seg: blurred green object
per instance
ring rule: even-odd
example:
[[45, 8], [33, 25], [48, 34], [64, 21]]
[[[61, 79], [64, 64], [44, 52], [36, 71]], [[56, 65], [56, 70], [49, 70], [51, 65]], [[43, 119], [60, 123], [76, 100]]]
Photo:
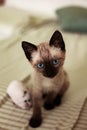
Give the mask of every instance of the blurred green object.
[[58, 9], [57, 8], [56, 13], [59, 19], [62, 29], [67, 31], [78, 32], [87, 32], [87, 9], [83, 7], [75, 6], [71, 6], [67, 7], [64, 7], [60, 9]]

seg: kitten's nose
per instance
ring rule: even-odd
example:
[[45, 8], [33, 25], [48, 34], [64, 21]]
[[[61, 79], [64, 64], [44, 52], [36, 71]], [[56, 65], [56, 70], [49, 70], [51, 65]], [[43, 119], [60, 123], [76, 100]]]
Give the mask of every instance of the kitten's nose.
[[54, 78], [58, 72], [59, 71], [51, 71], [53, 70], [49, 71], [43, 74], [44, 76], [50, 78]]

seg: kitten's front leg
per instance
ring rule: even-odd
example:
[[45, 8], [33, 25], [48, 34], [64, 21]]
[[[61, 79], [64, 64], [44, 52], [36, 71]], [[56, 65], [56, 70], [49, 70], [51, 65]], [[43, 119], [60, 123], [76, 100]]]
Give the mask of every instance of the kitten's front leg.
[[46, 98], [46, 100], [44, 104], [44, 108], [47, 110], [50, 110], [54, 108], [55, 106], [54, 101], [56, 97], [57, 93], [56, 95], [56, 92], [52, 92], [48, 93], [48, 94]]
[[38, 93], [39, 94], [33, 95], [33, 114], [31, 118], [29, 123], [31, 127], [35, 128], [41, 125], [42, 119], [42, 114], [41, 110], [42, 102], [42, 95]]
[[60, 91], [57, 95], [54, 101], [54, 104], [57, 106], [59, 106], [61, 103], [62, 98], [65, 93], [69, 87], [70, 83], [67, 77], [66, 78], [62, 87]]

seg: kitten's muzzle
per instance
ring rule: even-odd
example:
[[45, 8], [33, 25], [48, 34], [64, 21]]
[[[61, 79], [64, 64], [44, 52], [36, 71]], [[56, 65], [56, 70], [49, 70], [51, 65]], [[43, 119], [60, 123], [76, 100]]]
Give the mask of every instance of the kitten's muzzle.
[[50, 78], [54, 78], [58, 72], [59, 71], [54, 70], [56, 71], [49, 70], [51, 71], [48, 71], [42, 74], [45, 75], [43, 76]]
[[51, 63], [51, 62], [46, 61], [45, 63], [45, 67], [43, 71], [43, 75], [46, 77], [50, 78], [54, 78], [58, 72], [58, 68], [56, 67], [52, 64]]

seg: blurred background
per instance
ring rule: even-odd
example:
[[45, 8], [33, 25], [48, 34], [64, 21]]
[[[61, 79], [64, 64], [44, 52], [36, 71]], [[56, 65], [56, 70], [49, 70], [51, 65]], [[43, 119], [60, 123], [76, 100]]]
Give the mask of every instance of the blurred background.
[[33, 0], [23, 0], [25, 1], [21, 0], [6, 0], [6, 6], [10, 6], [15, 7], [29, 11], [34, 13], [46, 15], [50, 17], [54, 17], [55, 15], [55, 11], [58, 7], [59, 8], [66, 6], [73, 5], [77, 5], [85, 7], [87, 7], [87, 0], [35, 0], [37, 1]]
[[[11, 9], [13, 8], [13, 10], [15, 9], [14, 13], [15, 12], [18, 10], [21, 10], [27, 12], [24, 14], [28, 14], [28, 16], [38, 17], [47, 20], [45, 19], [54, 20], [58, 20], [59, 23], [62, 28], [62, 29], [70, 31], [83, 32], [87, 32], [87, 23], [86, 25], [87, 19], [87, 10], [83, 10], [87, 8], [87, 0], [55, 0], [35, 0], [24, 0], [26, 1], [20, 0], [0, 0], [0, 4], [1, 10], [2, 11], [3, 6], [4, 8], [4, 9], [8, 8], [7, 11]], [[3, 25], [3, 24], [0, 24], [0, 38], [2, 39], [6, 37], [10, 36], [11, 32], [12, 30], [13, 32], [13, 27], [6, 24]], [[6, 15], [6, 17], [10, 17], [10, 18], [7, 19], [7, 21], [11, 21], [9, 19], [11, 18], [11, 12], [9, 11], [9, 16]], [[27, 17], [23, 19], [23, 22], [27, 23], [26, 22], [27, 18], [29, 21], [29, 17]], [[5, 22], [5, 20], [3, 21], [4, 18], [2, 16], [1, 19], [0, 17], [1, 23], [3, 22], [1, 21]], [[82, 7], [80, 8], [73, 8], [70, 6], [77, 7]], [[70, 9], [64, 9], [67, 7], [72, 8]], [[33, 18], [33, 21], [30, 23], [35, 22]], [[5, 29], [5, 33], [4, 31]]]

